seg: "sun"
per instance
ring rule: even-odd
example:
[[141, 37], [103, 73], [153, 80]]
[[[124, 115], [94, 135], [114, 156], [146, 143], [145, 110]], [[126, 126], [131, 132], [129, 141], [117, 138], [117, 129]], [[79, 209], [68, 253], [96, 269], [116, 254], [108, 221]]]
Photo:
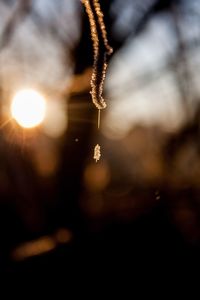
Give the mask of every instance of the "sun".
[[21, 90], [16, 93], [13, 98], [11, 105], [11, 114], [12, 116], [21, 127], [28, 128], [32, 128], [37, 126], [42, 123], [45, 117], [46, 111], [46, 102], [44, 98], [41, 94], [34, 90], [30, 89], [24, 89], [26, 90]]

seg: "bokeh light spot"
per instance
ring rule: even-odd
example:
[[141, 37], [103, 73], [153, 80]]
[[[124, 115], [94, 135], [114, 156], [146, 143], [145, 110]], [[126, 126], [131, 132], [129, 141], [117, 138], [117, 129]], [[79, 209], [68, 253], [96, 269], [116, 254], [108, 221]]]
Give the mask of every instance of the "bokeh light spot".
[[17, 122], [21, 127], [28, 128], [32, 128], [39, 125], [44, 120], [46, 111], [46, 102], [43, 96], [36, 91], [34, 90], [28, 89], [26, 90], [22, 90], [18, 92], [17, 92], [13, 98], [11, 105], [11, 112], [12, 116]]

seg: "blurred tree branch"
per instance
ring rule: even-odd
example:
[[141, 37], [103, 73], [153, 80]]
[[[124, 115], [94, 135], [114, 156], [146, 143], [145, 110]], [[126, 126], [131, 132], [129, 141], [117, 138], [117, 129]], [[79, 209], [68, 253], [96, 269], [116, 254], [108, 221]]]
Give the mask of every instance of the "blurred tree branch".
[[0, 45], [0, 50], [1, 50], [6, 47], [9, 42], [11, 39], [15, 30], [19, 23], [23, 21], [27, 16], [30, 12], [32, 8], [32, 0], [19, 0], [15, 8], [9, 18], [6, 24], [3, 29], [1, 36]]

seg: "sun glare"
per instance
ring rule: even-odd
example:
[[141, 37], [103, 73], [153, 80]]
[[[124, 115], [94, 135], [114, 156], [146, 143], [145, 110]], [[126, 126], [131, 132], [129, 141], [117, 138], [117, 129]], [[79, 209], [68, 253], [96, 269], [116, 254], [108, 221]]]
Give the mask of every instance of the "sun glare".
[[11, 105], [11, 111], [12, 117], [16, 120], [19, 125], [25, 128], [32, 128], [41, 124], [45, 117], [46, 111], [46, 102], [43, 96], [36, 91], [34, 90], [28, 89], [26, 90], [22, 90], [16, 93], [14, 97], [13, 98]]

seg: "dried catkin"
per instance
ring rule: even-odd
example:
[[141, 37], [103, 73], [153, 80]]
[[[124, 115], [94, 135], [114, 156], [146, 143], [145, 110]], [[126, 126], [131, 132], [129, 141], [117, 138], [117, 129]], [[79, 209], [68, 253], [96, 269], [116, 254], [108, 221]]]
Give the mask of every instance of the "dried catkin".
[[[106, 108], [106, 102], [103, 96], [103, 91], [107, 68], [108, 65], [107, 60], [108, 55], [111, 55], [113, 51], [112, 47], [108, 43], [107, 33], [104, 21], [104, 16], [100, 5], [99, 0], [81, 0], [84, 6], [85, 6], [86, 12], [88, 16], [90, 26], [91, 36], [93, 47], [93, 66], [91, 80], [91, 89], [90, 93], [94, 104], [99, 111], [98, 114], [98, 129], [100, 126], [100, 110]], [[97, 162], [100, 158], [101, 154], [100, 151], [100, 147], [98, 143], [94, 150], [94, 158]], [[101, 64], [100, 58], [100, 39], [98, 33], [98, 31], [101, 35], [101, 39], [104, 47], [101, 47], [103, 49], [103, 60]]]

